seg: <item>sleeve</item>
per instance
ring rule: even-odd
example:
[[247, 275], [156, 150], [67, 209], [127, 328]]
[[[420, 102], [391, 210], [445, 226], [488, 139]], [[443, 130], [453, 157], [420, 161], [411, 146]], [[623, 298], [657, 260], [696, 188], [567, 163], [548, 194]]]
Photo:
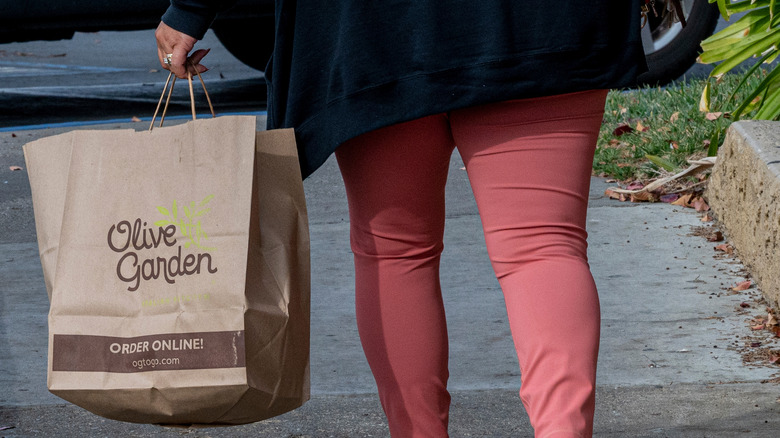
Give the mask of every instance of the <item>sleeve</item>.
[[212, 23], [218, 12], [226, 9], [235, 4], [236, 0], [171, 0], [169, 7], [162, 17], [162, 21], [167, 25], [181, 32], [200, 40], [204, 35]]

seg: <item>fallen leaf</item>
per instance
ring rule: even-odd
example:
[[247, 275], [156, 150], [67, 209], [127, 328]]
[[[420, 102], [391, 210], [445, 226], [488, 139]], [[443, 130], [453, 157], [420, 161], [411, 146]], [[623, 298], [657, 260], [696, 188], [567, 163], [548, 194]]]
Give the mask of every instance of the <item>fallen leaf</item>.
[[714, 248], [715, 250], [724, 252], [728, 254], [732, 254], [733, 252], [733, 247], [729, 244], [726, 243], [719, 245]]
[[133, 116], [131, 119], [132, 122], [139, 122], [142, 120], [136, 116]]
[[743, 308], [750, 308], [751, 306], [750, 304], [746, 302], [742, 302], [741, 304], [740, 302], [740, 307]]
[[779, 360], [780, 362], [780, 355], [770, 355], [769, 363], [777, 363]]
[[769, 313], [767, 318], [766, 325], [768, 327], [777, 327], [778, 325], [777, 319], [775, 317], [772, 313]]
[[679, 145], [678, 142], [674, 141], [670, 141], [669, 143], [670, 149], [677, 150], [679, 149]]
[[670, 123], [675, 123], [679, 118], [679, 112], [674, 112], [676, 113], [673, 113], [669, 120]]
[[632, 193], [630, 197], [631, 202], [655, 202], [656, 198], [653, 194], [649, 192], [643, 191], [644, 192]]
[[22, 167], [18, 166], [11, 166], [8, 168], [12, 171], [18, 171], [23, 170]]
[[666, 195], [662, 195], [660, 198], [661, 201], [667, 203], [672, 203], [676, 201], [680, 198], [680, 194], [668, 194]]
[[764, 324], [760, 324], [758, 325], [750, 326], [751, 330], [758, 331], [756, 330], [761, 330], [765, 329], [765, 325]]
[[649, 130], [649, 128], [645, 126], [640, 122], [642, 121], [638, 121], [636, 126], [636, 130], [640, 132], [645, 132]]
[[618, 137], [623, 135], [629, 133], [633, 132], [634, 130], [632, 127], [627, 124], [622, 124], [613, 130], [613, 135]]
[[643, 183], [639, 181], [634, 181], [636, 182], [633, 182], [626, 187], [627, 190], [638, 190], [643, 188], [644, 186], [644, 184]]
[[731, 289], [734, 291], [743, 291], [749, 289], [751, 285], [752, 284], [750, 280], [746, 280], [737, 284], [736, 286]]
[[675, 205], [686, 207], [689, 205], [690, 201], [693, 196], [692, 194], [685, 194], [675, 201], [670, 204]]
[[18, 136], [14, 133], [11, 134], [12, 138], [16, 138]]
[[610, 189], [606, 189], [604, 193], [605, 193], [605, 195], [612, 199], [614, 199], [622, 201], [626, 201], [626, 198], [624, 194], [613, 191], [615, 190]]
[[708, 241], [712, 242], [716, 242], [723, 241], [724, 239], [722, 232], [718, 231], [716, 231], [707, 238]]
[[710, 208], [709, 206], [704, 199], [700, 197], [696, 197], [695, 199], [691, 201], [691, 206], [698, 212], [708, 211]]
[[713, 217], [708, 214], [705, 214], [701, 219], [700, 221], [703, 222], [709, 222], [713, 221]]
[[724, 114], [721, 112], [707, 112], [705, 116], [707, 120], [713, 121], [718, 119]]

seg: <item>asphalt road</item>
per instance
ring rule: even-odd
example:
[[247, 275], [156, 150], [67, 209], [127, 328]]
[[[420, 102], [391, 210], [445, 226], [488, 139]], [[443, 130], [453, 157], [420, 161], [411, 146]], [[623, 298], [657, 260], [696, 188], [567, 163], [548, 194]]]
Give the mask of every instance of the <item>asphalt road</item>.
[[[167, 77], [167, 72], [158, 65], [153, 30], [129, 32], [77, 33], [72, 40], [15, 43], [0, 45], [0, 129], [20, 126], [69, 122], [140, 118], [151, 118]], [[203, 76], [213, 102], [218, 112], [265, 111], [266, 89], [262, 72], [249, 68], [230, 55], [210, 31], [197, 47], [213, 49], [203, 63], [211, 69]], [[176, 87], [169, 111], [173, 114], [189, 114], [189, 97], [186, 84], [179, 81]], [[209, 112], [204, 95], [196, 81], [195, 93], [199, 112], [205, 115]]]

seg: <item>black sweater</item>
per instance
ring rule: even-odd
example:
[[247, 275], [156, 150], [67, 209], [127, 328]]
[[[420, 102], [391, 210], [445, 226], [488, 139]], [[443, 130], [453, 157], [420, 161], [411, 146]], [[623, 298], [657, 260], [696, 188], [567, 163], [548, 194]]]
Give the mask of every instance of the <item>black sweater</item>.
[[[371, 130], [428, 115], [496, 101], [551, 95], [586, 90], [631, 86], [645, 67], [640, 37], [639, 1], [615, 0], [276, 0], [276, 49], [266, 72], [268, 84], [268, 128], [295, 128], [303, 174], [307, 176], [319, 167], [342, 142]], [[221, 2], [202, 0], [172, 0], [172, 6], [163, 18], [166, 24], [200, 38]]]

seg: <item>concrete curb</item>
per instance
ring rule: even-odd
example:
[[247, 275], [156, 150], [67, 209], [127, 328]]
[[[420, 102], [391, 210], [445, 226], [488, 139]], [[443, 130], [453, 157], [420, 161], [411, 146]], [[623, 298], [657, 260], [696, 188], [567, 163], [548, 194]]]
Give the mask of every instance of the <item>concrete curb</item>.
[[739, 256], [759, 285], [766, 299], [775, 307], [780, 303], [780, 250], [780, 203], [780, 125], [776, 122], [753, 121], [733, 123], [730, 127], [724, 144], [719, 151], [717, 162], [713, 169], [707, 194], [710, 204], [727, 233]]

